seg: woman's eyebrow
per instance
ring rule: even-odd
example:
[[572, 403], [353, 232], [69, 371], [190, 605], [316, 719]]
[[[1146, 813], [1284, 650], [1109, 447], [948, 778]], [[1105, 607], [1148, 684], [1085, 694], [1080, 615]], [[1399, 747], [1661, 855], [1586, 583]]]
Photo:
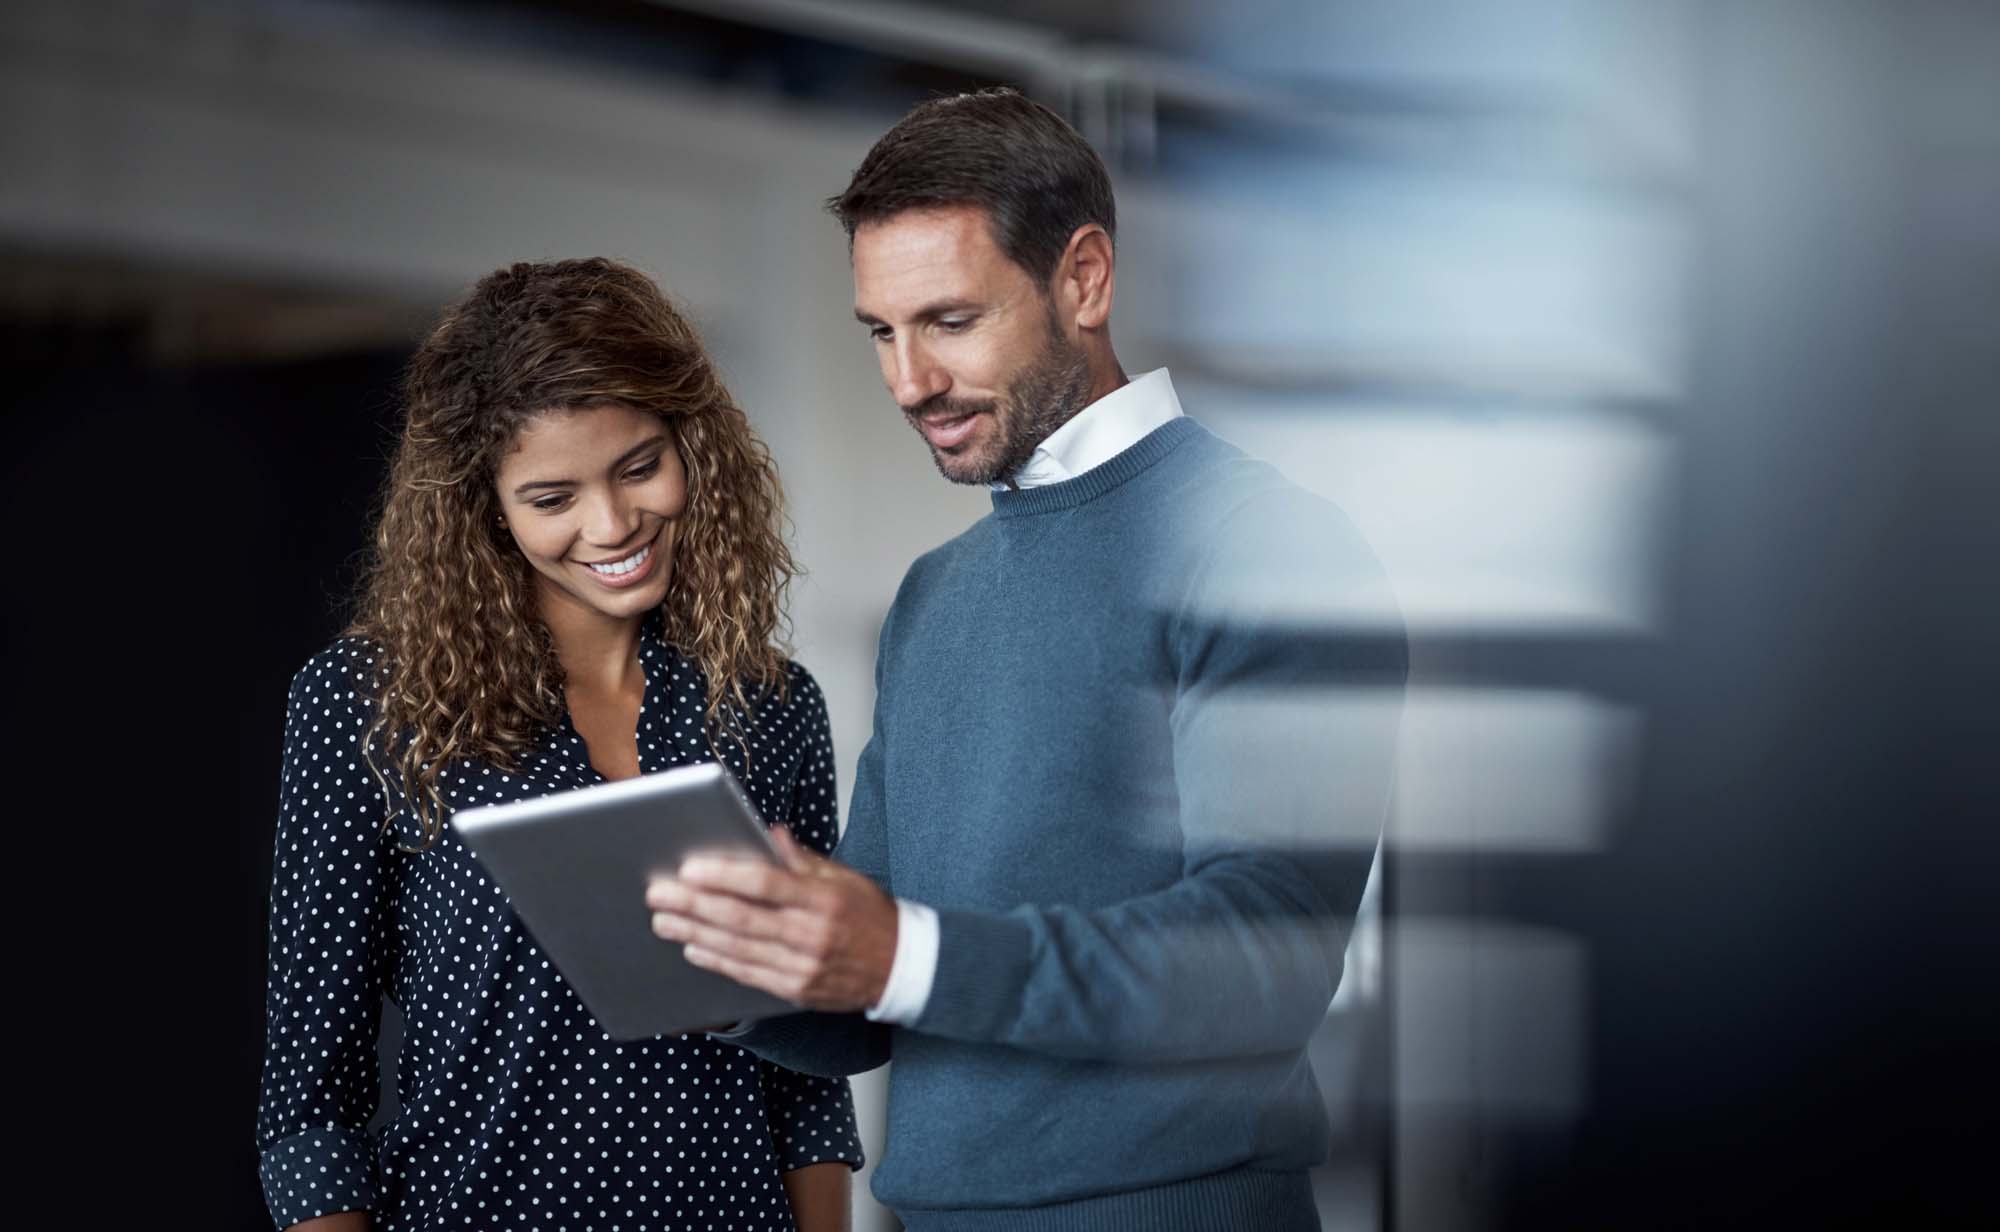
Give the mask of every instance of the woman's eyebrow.
[[619, 456], [611, 465], [610, 469], [618, 469], [642, 454], [666, 442], [667, 438], [666, 433], [659, 433], [639, 443]]
[[569, 479], [551, 479], [525, 482], [517, 486], [514, 490], [514, 496], [523, 496], [534, 490], [546, 488], [556, 488], [574, 486], [576, 481]]
[[[612, 462], [609, 469], [616, 470], [649, 450], [661, 445], [668, 439], [665, 433], [650, 437], [629, 449]], [[576, 486], [577, 480], [561, 478], [529, 481], [519, 485], [512, 491], [515, 496], [524, 496], [533, 490]]]

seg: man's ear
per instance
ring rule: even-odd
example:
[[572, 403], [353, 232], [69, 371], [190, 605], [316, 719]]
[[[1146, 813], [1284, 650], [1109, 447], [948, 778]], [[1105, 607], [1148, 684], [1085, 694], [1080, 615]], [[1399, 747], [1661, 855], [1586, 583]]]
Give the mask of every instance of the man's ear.
[[1059, 300], [1078, 328], [1084, 330], [1101, 329], [1108, 320], [1115, 294], [1115, 252], [1111, 237], [1100, 224], [1087, 223], [1074, 232], [1056, 268]]

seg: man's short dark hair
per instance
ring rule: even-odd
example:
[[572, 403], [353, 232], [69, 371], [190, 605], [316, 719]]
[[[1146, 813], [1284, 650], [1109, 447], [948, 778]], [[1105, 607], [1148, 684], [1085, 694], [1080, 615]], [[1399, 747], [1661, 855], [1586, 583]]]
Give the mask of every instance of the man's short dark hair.
[[996, 244], [1044, 287], [1076, 229], [1094, 222], [1115, 238], [1115, 206], [1109, 178], [1101, 159], [1077, 131], [1055, 112], [1006, 87], [928, 100], [915, 108], [877, 141], [854, 173], [846, 190], [826, 203], [841, 221], [851, 244], [858, 226], [884, 220], [909, 209], [970, 205], [986, 210]]

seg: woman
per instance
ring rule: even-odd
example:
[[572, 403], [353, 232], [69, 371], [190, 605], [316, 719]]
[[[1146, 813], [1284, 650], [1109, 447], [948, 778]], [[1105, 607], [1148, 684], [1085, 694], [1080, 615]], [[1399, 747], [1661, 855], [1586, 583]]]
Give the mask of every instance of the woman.
[[[346, 635], [300, 670], [291, 687], [272, 895], [268, 1035], [259, 1123], [263, 1184], [278, 1225], [314, 1228], [730, 1228], [844, 1228], [850, 1170], [861, 1160], [846, 1084], [786, 1072], [699, 1033], [623, 1044], [606, 1037], [448, 825], [452, 811], [720, 758], [739, 776], [764, 818], [823, 851], [835, 840], [834, 782], [825, 705], [812, 679], [773, 645], [793, 564], [780, 536], [776, 471], [686, 324], [645, 276], [606, 260], [516, 265], [485, 278], [424, 342], [405, 378], [407, 421], [390, 471], [359, 613]], [[384, 995], [405, 1018], [397, 1072], [399, 1111], [375, 1137], [366, 1131], [377, 1100], [376, 1026]]]

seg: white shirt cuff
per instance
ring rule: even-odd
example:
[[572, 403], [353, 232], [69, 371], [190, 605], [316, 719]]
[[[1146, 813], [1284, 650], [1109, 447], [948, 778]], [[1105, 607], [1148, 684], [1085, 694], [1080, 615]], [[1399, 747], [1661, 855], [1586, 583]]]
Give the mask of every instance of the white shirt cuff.
[[898, 898], [896, 902], [898, 917], [898, 937], [891, 971], [880, 1001], [865, 1012], [869, 1020], [911, 1026], [921, 1016], [927, 1004], [933, 984], [938, 960], [940, 933], [937, 914], [931, 907]]

